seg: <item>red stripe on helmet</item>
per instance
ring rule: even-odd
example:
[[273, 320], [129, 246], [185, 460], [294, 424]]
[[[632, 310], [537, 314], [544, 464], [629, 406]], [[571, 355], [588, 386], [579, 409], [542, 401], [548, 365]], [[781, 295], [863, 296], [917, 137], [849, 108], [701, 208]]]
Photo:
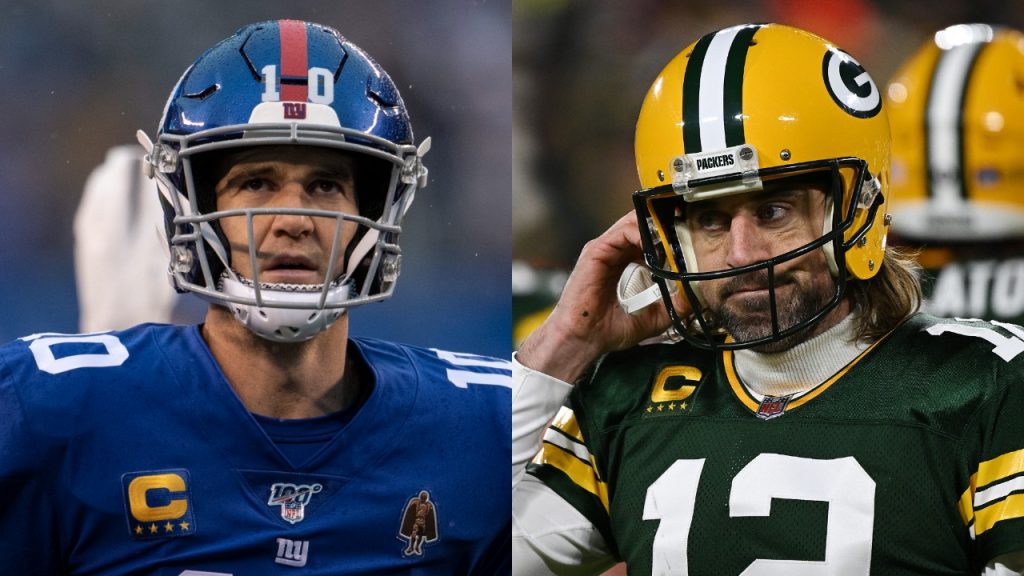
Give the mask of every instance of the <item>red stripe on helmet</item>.
[[[307, 31], [305, 22], [290, 20], [279, 20], [281, 63], [281, 101], [293, 101], [306, 102], [308, 98], [308, 84]], [[285, 79], [301, 79], [303, 84], [295, 84], [285, 83]]]

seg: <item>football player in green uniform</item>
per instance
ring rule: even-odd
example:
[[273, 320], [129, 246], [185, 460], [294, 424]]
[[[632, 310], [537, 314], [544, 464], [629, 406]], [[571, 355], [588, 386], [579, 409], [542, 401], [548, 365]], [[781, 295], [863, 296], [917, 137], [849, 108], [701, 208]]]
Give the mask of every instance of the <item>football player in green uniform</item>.
[[[715, 575], [1019, 574], [1024, 562], [1024, 328], [979, 320], [947, 320], [920, 313], [919, 271], [913, 259], [886, 245], [890, 132], [879, 89], [856, 59], [820, 37], [780, 24], [736, 26], [704, 36], [670, 60], [647, 94], [636, 126], [636, 158], [642, 189], [634, 194], [635, 210], [585, 246], [555, 309], [517, 351], [513, 396], [513, 573], [595, 574], [620, 559], [632, 574]], [[615, 288], [630, 262], [643, 259], [661, 293], [664, 306], [618, 306], [636, 300]], [[534, 431], [553, 415], [539, 451], [529, 464]]]
[[1016, 30], [974, 24], [952, 26], [938, 32], [904, 63], [885, 91], [893, 135], [892, 188], [893, 235], [896, 242], [921, 248], [919, 260], [928, 272], [924, 279], [925, 310], [936, 315], [990, 318], [1024, 324], [1024, 84], [1024, 34]]

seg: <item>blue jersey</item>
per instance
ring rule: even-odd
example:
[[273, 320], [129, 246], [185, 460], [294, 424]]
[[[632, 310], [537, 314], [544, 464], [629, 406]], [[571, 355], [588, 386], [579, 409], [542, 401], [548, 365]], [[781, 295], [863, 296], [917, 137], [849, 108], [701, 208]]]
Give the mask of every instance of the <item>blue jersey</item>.
[[507, 464], [510, 458], [510, 364], [503, 360], [352, 338], [349, 350], [363, 360], [373, 378], [373, 389], [349, 423], [302, 465], [293, 465], [275, 446], [226, 381], [196, 327], [145, 325], [123, 332], [80, 335], [39, 334], [0, 347], [0, 573], [24, 575], [199, 575], [490, 574], [510, 572], [510, 513]]

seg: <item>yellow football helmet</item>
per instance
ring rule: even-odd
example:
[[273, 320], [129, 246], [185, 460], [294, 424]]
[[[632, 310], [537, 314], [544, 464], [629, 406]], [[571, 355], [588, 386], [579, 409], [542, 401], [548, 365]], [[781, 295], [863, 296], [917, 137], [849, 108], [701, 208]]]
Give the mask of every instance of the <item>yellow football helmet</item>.
[[[647, 264], [667, 296], [670, 281], [679, 283], [695, 312], [692, 322], [680, 319], [668, 297], [664, 300], [677, 331], [694, 345], [712, 348], [743, 348], [779, 340], [816, 322], [841, 301], [848, 276], [863, 280], [875, 276], [882, 264], [887, 232], [886, 209], [890, 132], [880, 90], [862, 66], [850, 55], [818, 36], [780, 24], [751, 24], [729, 28], [706, 35], [675, 56], [655, 79], [645, 98], [637, 124], [635, 142], [636, 162], [642, 189], [634, 194]], [[683, 222], [687, 205], [707, 199], [760, 190], [767, 181], [818, 173], [831, 186], [821, 237], [805, 246], [747, 266], [720, 270], [699, 270], [689, 235]], [[756, 340], [720, 342], [717, 328], [705, 318], [700, 282], [760, 271], [768, 272], [772, 334]], [[824, 251], [835, 280], [836, 292], [820, 311], [794, 326], [779, 326], [773, 281], [775, 266], [818, 249]]]
[[903, 65], [887, 87], [887, 101], [893, 132], [893, 157], [892, 186], [899, 203], [893, 202], [894, 227], [899, 236], [917, 240], [954, 241], [980, 241], [1024, 236], [1024, 35], [1017, 31], [977, 24], [952, 26], [938, 32]]

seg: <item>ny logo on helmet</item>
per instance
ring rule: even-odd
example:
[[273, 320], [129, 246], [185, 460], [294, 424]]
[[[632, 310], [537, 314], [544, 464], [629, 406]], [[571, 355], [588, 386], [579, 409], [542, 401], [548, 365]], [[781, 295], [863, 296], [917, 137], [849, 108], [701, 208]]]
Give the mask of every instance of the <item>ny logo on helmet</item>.
[[287, 119], [306, 119], [306, 104], [297, 102], [282, 102], [283, 110], [283, 116]]
[[323, 486], [318, 483], [307, 485], [299, 485], [288, 483], [276, 483], [271, 486], [271, 494], [267, 502], [268, 506], [281, 506], [281, 518], [292, 524], [300, 522], [304, 519], [305, 506], [309, 503], [313, 495], [322, 491]]

